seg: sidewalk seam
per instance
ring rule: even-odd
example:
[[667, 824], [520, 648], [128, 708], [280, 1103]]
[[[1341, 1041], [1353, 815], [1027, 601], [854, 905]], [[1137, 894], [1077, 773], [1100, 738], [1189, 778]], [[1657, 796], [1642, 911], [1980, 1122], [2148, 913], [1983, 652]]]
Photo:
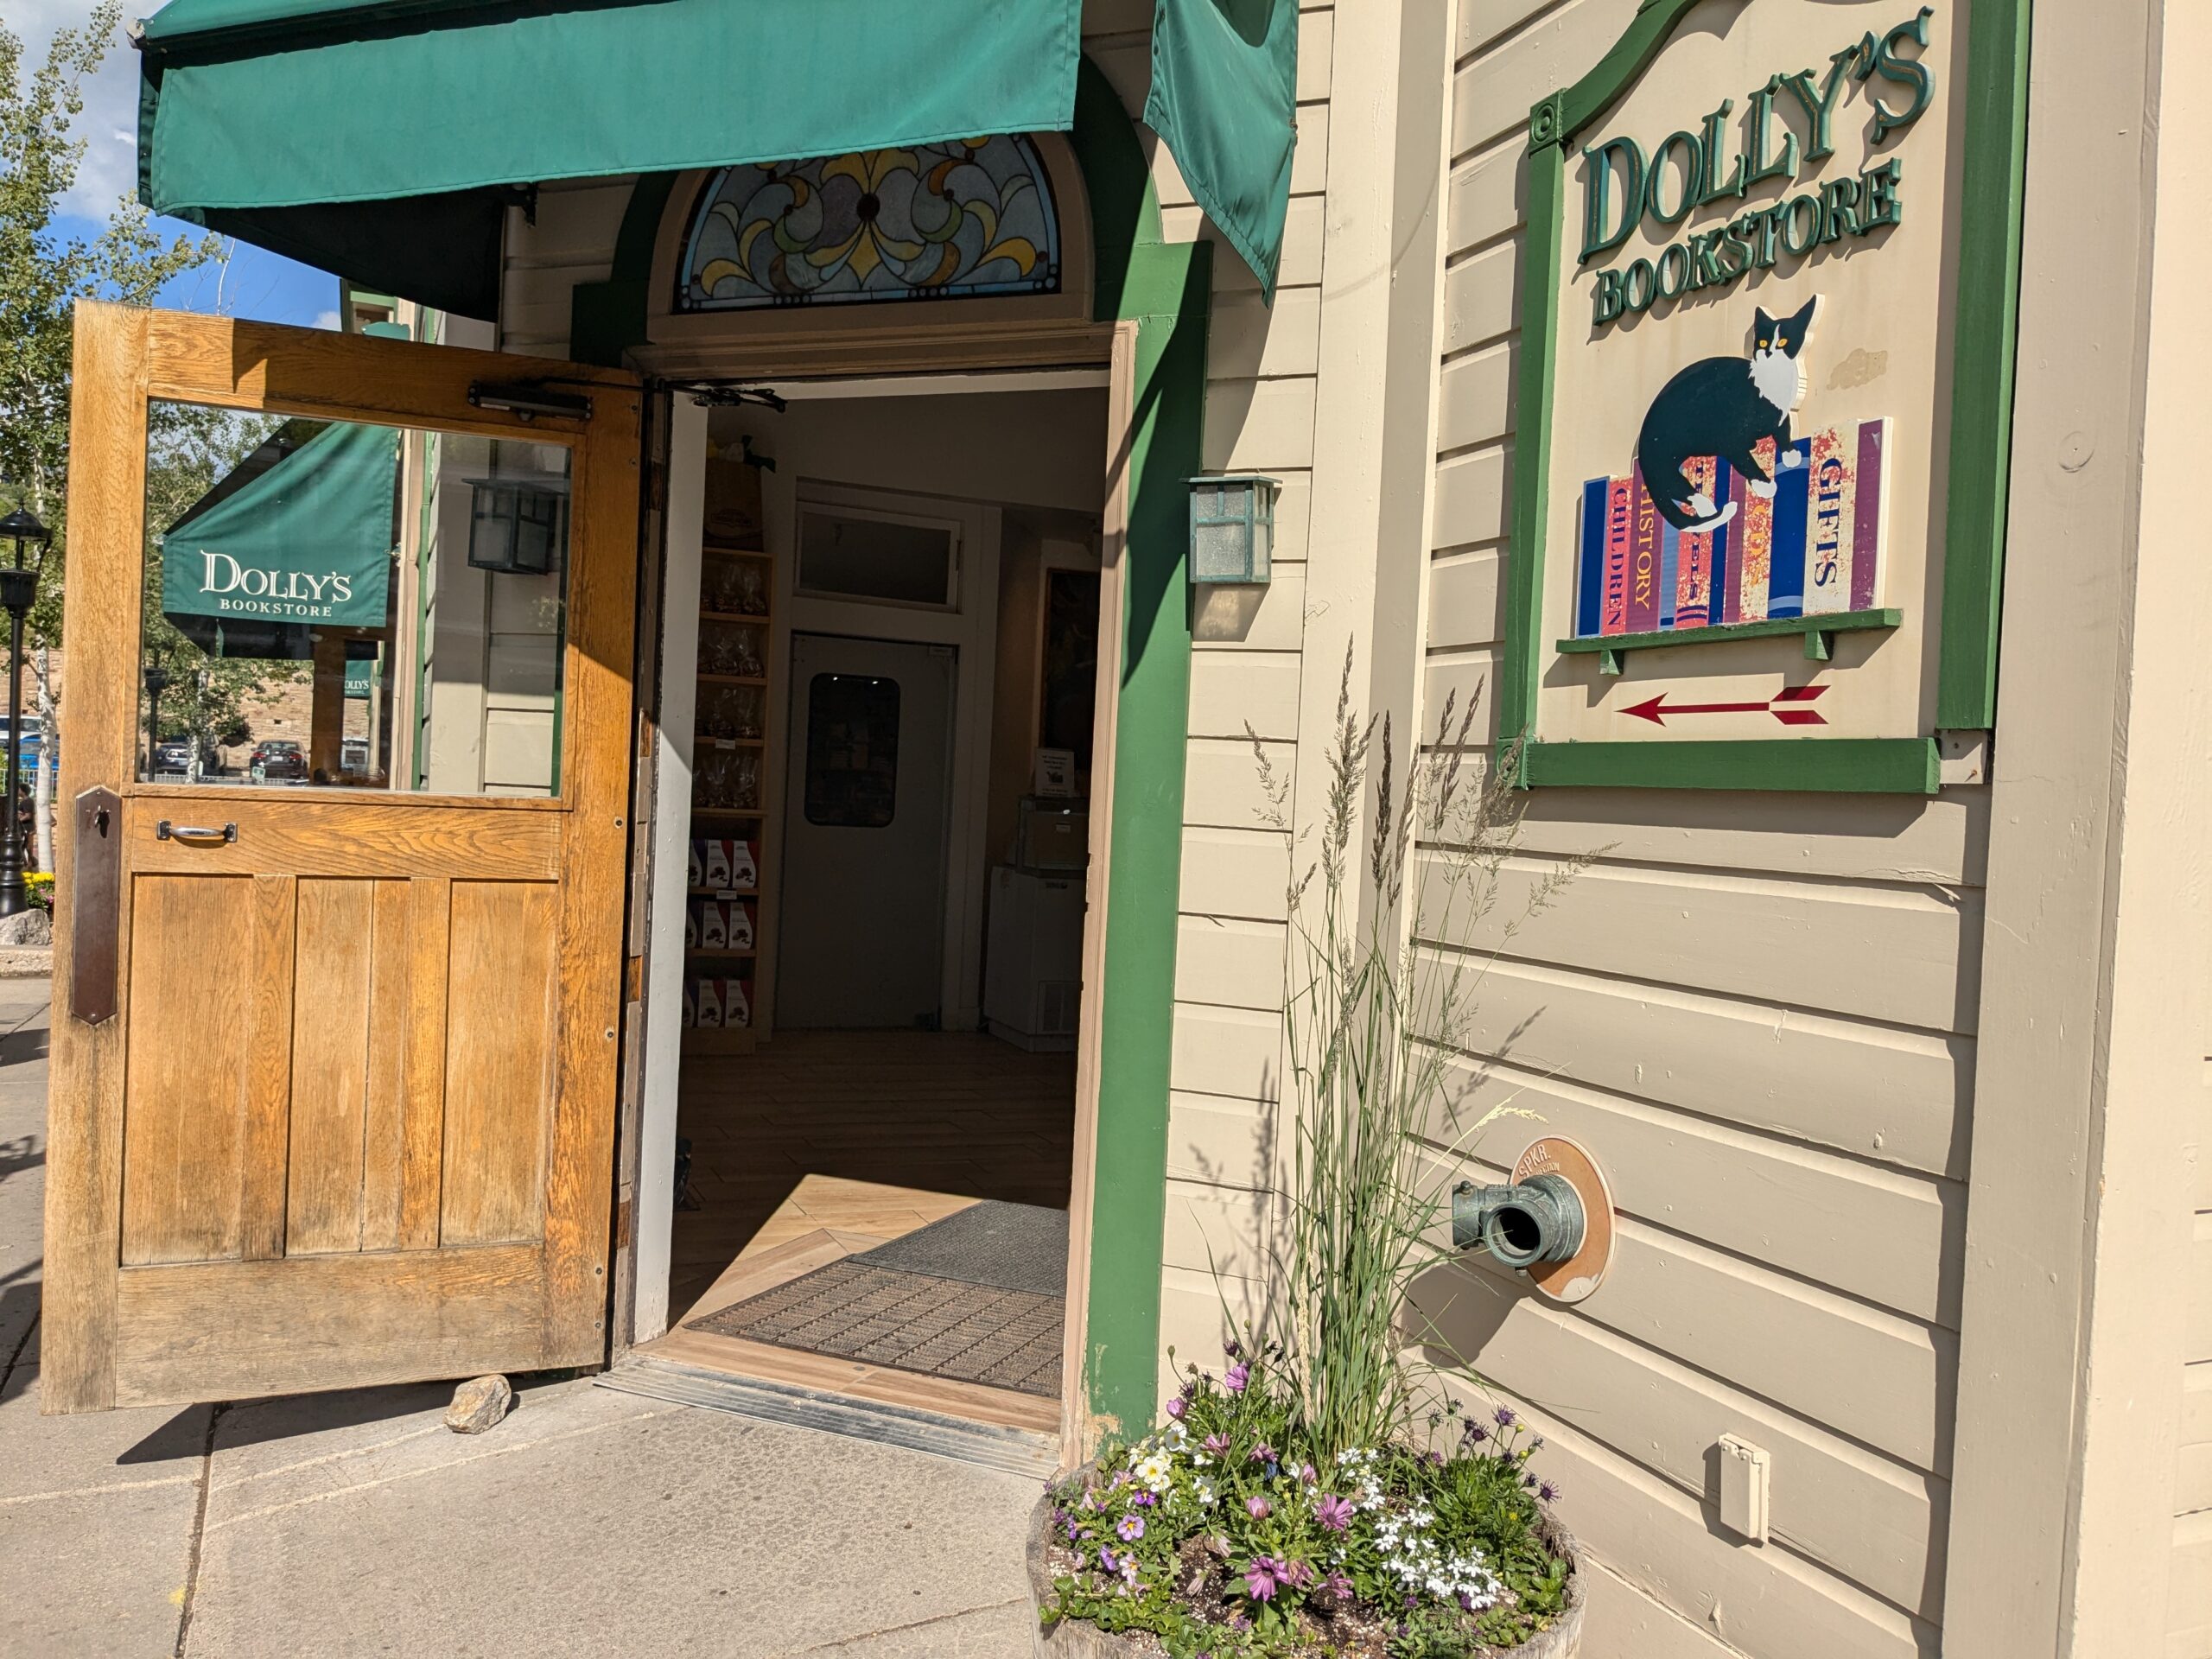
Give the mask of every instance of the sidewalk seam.
[[174, 1659], [186, 1659], [201, 1559], [209, 1491], [212, 1482], [212, 1461], [219, 1421], [228, 1408], [228, 1402], [216, 1402], [210, 1406], [204, 1441], [197, 1498], [189, 1544], [185, 1581], [182, 1588], [178, 1630], [174, 1649]]
[[1021, 1604], [1027, 1598], [1015, 1595], [1003, 1600], [936, 1615], [925, 1619], [880, 1628], [791, 1651], [788, 1659], [804, 1659], [805, 1655], [822, 1654], [889, 1636], [912, 1632], [956, 1619], [964, 1618]]

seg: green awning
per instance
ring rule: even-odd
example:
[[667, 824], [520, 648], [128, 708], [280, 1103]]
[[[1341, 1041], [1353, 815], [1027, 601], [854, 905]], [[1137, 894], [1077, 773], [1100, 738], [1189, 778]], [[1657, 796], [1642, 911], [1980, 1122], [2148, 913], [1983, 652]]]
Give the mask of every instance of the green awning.
[[162, 609], [173, 620], [213, 618], [229, 623], [378, 627], [385, 625], [394, 536], [400, 436], [395, 429], [338, 423], [272, 459], [259, 450], [236, 471], [257, 468], [242, 486], [226, 490], [227, 479], [168, 528], [162, 538]]
[[740, 164], [1071, 125], [1078, 55], [1080, 0], [652, 0], [518, 5], [512, 0], [426, 0], [365, 6], [347, 0], [174, 0], [143, 26], [139, 192], [146, 205], [343, 272], [348, 277], [468, 316], [495, 315], [499, 214], [531, 182]]
[[1261, 281], [1268, 300], [1273, 299], [1287, 210], [1295, 121], [1298, 7], [1295, 0], [1156, 0], [1152, 75], [1144, 119], [1160, 135], [1198, 202]]
[[[1072, 125], [1081, 0], [173, 0], [143, 26], [139, 194], [146, 205], [435, 308], [480, 318], [497, 315], [503, 212], [539, 182], [777, 161]], [[1293, 138], [1296, 10], [1294, 0], [1160, 0], [1148, 111], [1198, 200], [1271, 290], [1280, 249]]]

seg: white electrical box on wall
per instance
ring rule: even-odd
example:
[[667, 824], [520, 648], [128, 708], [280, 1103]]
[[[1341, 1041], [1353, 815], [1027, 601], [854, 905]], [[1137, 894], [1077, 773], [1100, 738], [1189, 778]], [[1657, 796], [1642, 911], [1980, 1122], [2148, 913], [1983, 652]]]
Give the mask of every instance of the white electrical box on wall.
[[1732, 1436], [1724, 1434], [1719, 1440], [1719, 1512], [1722, 1524], [1750, 1542], [1764, 1545], [1768, 1540], [1770, 1516], [1769, 1456], [1764, 1450]]

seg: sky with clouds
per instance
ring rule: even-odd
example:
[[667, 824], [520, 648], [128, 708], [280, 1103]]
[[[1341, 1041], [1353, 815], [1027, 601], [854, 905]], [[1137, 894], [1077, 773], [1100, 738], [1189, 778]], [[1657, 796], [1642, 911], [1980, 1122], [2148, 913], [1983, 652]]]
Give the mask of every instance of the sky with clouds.
[[[94, 236], [118, 198], [136, 194], [137, 56], [120, 31], [98, 75], [86, 85], [86, 104], [75, 129], [86, 142], [86, 156], [56, 228], [66, 235]], [[334, 276], [239, 242], [225, 264], [185, 274], [162, 292], [160, 303], [175, 308], [220, 312], [243, 318], [314, 327], [336, 327], [339, 291]], [[43, 61], [48, 42], [56, 29], [83, 26], [90, 10], [86, 0], [6, 0], [7, 26], [24, 37], [28, 69]], [[154, 223], [166, 236], [201, 233], [180, 221], [157, 218]], [[126, 3], [126, 17], [159, 10], [156, 0], [141, 0], [135, 11]]]

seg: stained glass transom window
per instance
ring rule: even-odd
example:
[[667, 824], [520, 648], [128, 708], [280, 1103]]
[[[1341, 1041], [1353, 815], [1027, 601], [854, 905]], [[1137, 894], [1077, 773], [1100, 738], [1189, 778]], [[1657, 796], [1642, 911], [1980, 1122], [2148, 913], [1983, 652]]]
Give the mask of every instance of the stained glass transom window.
[[706, 311], [812, 304], [1057, 292], [1060, 284], [1058, 228], [1043, 158], [1026, 137], [998, 137], [728, 168], [711, 179], [688, 239], [678, 302], [681, 310]]

